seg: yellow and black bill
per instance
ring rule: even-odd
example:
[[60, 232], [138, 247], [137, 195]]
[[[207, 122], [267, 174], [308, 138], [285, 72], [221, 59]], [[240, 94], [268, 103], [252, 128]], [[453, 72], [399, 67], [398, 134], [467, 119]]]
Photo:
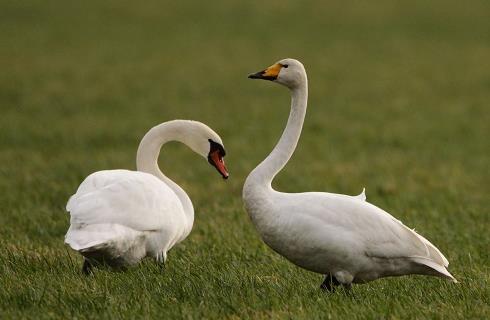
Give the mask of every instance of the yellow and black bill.
[[273, 81], [277, 79], [279, 73], [283, 66], [281, 64], [277, 63], [269, 67], [264, 70], [249, 75], [248, 78], [253, 79], [261, 79]]

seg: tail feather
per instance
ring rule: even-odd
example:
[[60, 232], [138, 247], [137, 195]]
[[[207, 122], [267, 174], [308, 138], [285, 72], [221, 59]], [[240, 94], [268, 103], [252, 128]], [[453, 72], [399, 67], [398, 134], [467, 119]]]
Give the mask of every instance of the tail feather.
[[446, 268], [445, 266], [441, 265], [434, 261], [429, 258], [421, 257], [411, 257], [411, 260], [414, 262], [428, 267], [434, 271], [434, 275], [452, 280], [454, 283], [458, 283], [457, 279], [454, 278], [449, 272]]
[[428, 251], [429, 257], [434, 260], [441, 264], [443, 264], [443, 266], [447, 268], [449, 264], [448, 260], [446, 258], [440, 251], [440, 250], [436, 247], [425, 238], [419, 234], [415, 232], [416, 234], [419, 238], [425, 245]]
[[80, 252], [96, 250], [106, 246], [110, 246], [112, 244], [118, 243], [118, 246], [129, 246], [136, 238], [140, 236], [140, 232], [134, 230], [117, 224], [97, 224], [95, 225], [90, 225], [81, 227], [71, 226], [65, 237], [65, 243], [69, 245], [73, 249]]

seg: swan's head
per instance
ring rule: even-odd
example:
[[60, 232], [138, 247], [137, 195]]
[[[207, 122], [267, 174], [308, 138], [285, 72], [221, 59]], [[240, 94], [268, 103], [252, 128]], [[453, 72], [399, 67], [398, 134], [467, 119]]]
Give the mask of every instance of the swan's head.
[[305, 69], [303, 65], [300, 61], [293, 59], [287, 58], [289, 59], [284, 59], [277, 62], [271, 66], [263, 70], [253, 74], [247, 76], [252, 79], [259, 79], [268, 80], [279, 83], [291, 89], [298, 87], [306, 82], [306, 73]]
[[226, 179], [230, 176], [226, 168], [225, 164], [224, 159], [223, 159], [226, 154], [226, 153], [223, 146], [221, 142], [216, 142], [212, 139], [208, 139], [209, 145], [209, 151], [207, 154], [207, 158], [209, 163], [217, 169], [224, 179]]
[[229, 175], [223, 158], [226, 154], [222, 141], [219, 135], [203, 123], [195, 121], [189, 121], [190, 126], [187, 127], [185, 131], [185, 143], [194, 151], [207, 159], [209, 163], [217, 169], [224, 179], [228, 179]]

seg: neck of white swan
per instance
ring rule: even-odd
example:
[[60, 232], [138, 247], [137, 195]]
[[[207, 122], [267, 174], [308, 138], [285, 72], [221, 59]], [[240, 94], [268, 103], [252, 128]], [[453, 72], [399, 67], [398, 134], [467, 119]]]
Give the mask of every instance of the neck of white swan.
[[258, 184], [263, 186], [270, 187], [273, 179], [283, 168], [287, 163], [293, 154], [298, 142], [302, 129], [307, 107], [308, 89], [306, 75], [304, 79], [298, 86], [291, 89], [291, 108], [287, 124], [279, 141], [269, 156], [258, 165], [252, 172], [249, 177], [253, 182], [254, 184]]
[[177, 184], [163, 174], [158, 165], [158, 159], [162, 145], [171, 141], [177, 141], [188, 145], [188, 138], [186, 133], [192, 125], [192, 121], [180, 120], [174, 120], [157, 125], [148, 131], [141, 141], [137, 153], [137, 170], [143, 172], [151, 174], [157, 177], [170, 187], [177, 196], [181, 202], [189, 223], [192, 225], [194, 218], [194, 209], [191, 200], [183, 189]]

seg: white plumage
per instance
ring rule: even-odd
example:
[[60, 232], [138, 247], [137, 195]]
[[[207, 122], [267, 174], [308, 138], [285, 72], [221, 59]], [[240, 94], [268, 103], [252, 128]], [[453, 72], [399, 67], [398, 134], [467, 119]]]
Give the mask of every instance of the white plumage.
[[342, 284], [349, 287], [351, 283], [361, 283], [388, 276], [397, 276], [409, 274], [421, 274], [438, 276], [456, 280], [447, 270], [448, 261], [434, 245], [383, 210], [367, 202], [364, 191], [358, 196], [316, 192], [300, 193], [282, 193], [272, 189], [271, 184], [274, 177], [285, 165], [293, 154], [300, 136], [307, 105], [307, 77], [303, 66], [299, 61], [292, 59], [285, 59], [261, 72], [251, 75], [250, 78], [273, 80], [288, 87], [292, 95], [291, 111], [286, 128], [279, 142], [269, 156], [250, 173], [244, 185], [243, 196], [245, 207], [265, 243], [292, 262], [305, 269], [326, 275], [322, 288], [331, 290], [335, 284]]
[[192, 221], [188, 221], [180, 201], [174, 192], [163, 182], [151, 174], [142, 172], [123, 170], [110, 170], [96, 172], [87, 177], [80, 186], [76, 194], [71, 197], [66, 208], [71, 214], [71, 225], [66, 237], [66, 243], [76, 250], [83, 252], [90, 256], [90, 252], [97, 251], [95, 255], [103, 254], [107, 259], [111, 259], [110, 264], [125, 265], [135, 264], [147, 255], [157, 257], [164, 258], [168, 249], [185, 238], [192, 227]]
[[[224, 151], [221, 140], [217, 134], [202, 123], [192, 121], [174, 120], [155, 127], [144, 137], [138, 150], [137, 166], [140, 171], [118, 170], [108, 170], [96, 172], [88, 176], [79, 187], [77, 191], [68, 201], [66, 209], [71, 215], [70, 226], [64, 241], [86, 258], [85, 271], [92, 263], [105, 264], [114, 267], [132, 266], [147, 256], [154, 257], [160, 262], [164, 262], [168, 251], [176, 244], [185, 239], [191, 231], [194, 218], [194, 211], [191, 201], [181, 188], [162, 174], [157, 165], [158, 153], [163, 143], [172, 140], [182, 141], [187, 144], [194, 150], [205, 157], [217, 159], [222, 167], [217, 167], [224, 177], [228, 176], [223, 161]], [[218, 151], [210, 141], [222, 147]], [[189, 130], [194, 133], [189, 136]], [[211, 164], [217, 165], [210, 159]]]

